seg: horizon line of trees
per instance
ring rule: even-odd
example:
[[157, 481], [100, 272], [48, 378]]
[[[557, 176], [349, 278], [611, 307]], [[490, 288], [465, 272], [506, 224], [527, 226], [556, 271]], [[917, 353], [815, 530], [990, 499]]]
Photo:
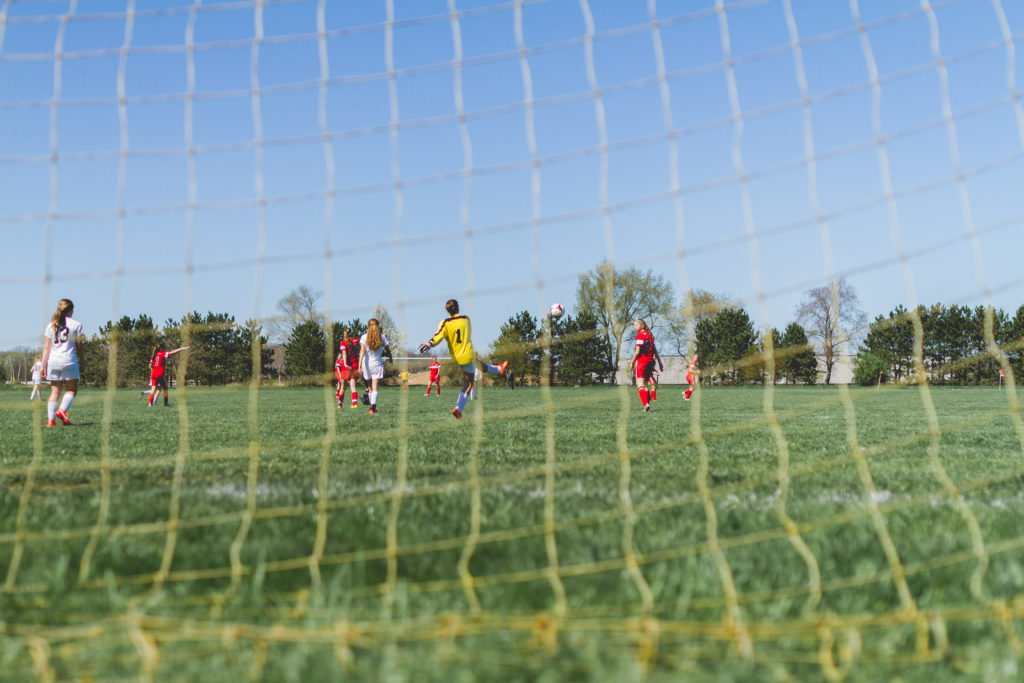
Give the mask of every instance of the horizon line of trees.
[[240, 325], [229, 313], [206, 313], [191, 312], [177, 320], [168, 318], [160, 328], [148, 315], [141, 314], [137, 317], [123, 316], [118, 320], [106, 322], [99, 331], [81, 343], [80, 371], [82, 382], [93, 385], [107, 385], [111, 372], [115, 373], [114, 385], [121, 387], [147, 385], [150, 377], [150, 359], [154, 348], [160, 343], [169, 350], [188, 345], [189, 350], [168, 359], [166, 372], [172, 377], [193, 382], [199, 386], [249, 381], [253, 376], [263, 376], [273, 359], [260, 325], [251, 319]]
[[[937, 303], [929, 306], [921, 305], [911, 311], [899, 305], [885, 316], [879, 315], [871, 324], [859, 352], [854, 381], [863, 384], [874, 384], [879, 381], [900, 383], [915, 381], [918, 353], [915, 349], [915, 326], [919, 327], [920, 343], [920, 359], [927, 382], [937, 384], [997, 384], [1004, 360], [1017, 378], [1024, 375], [1024, 305], [1020, 306], [1012, 317], [1001, 309], [985, 306], [970, 307]], [[986, 327], [990, 327], [992, 340], [997, 348], [990, 348]]]
[[[686, 357], [698, 352], [703, 381], [722, 385], [773, 382], [814, 383], [820, 373], [826, 385], [831, 382], [832, 370], [844, 350], [856, 356], [853, 381], [866, 384], [913, 381], [919, 352], [927, 382], [966, 384], [996, 383], [1000, 368], [1024, 376], [1024, 305], [1012, 317], [998, 308], [935, 304], [910, 311], [900, 306], [868, 325], [855, 291], [844, 278], [806, 292], [787, 328], [757, 331], [745, 309], [730, 296], [697, 289], [684, 292], [678, 304], [671, 284], [663, 276], [634, 267], [619, 269], [603, 263], [578, 277], [575, 316], [536, 318], [525, 310], [510, 317], [491, 346], [492, 359], [508, 360], [514, 373], [527, 382], [582, 384], [616, 382], [616, 371], [632, 352], [632, 322], [639, 317], [648, 321], [660, 350]], [[278, 302], [279, 317], [267, 323], [284, 347], [283, 363], [276, 364], [260, 321], [248, 320], [240, 325], [230, 313], [190, 313], [157, 326], [147, 314], [109, 321], [82, 344], [82, 380], [102, 385], [114, 371], [118, 387], [148, 382], [149, 356], [157, 342], [170, 349], [189, 344], [192, 348], [168, 364], [172, 376], [183, 365], [189, 382], [215, 385], [283, 374], [292, 382], [321, 384], [330, 381], [337, 344], [347, 327], [356, 338], [366, 330], [361, 319], [329, 322], [318, 310], [322, 293], [301, 285]], [[407, 353], [405, 336], [387, 310], [379, 304], [373, 311], [394, 352]], [[0, 371], [24, 374], [37, 351], [26, 347], [0, 353]], [[444, 371], [456, 383], [462, 380], [453, 364]], [[921, 349], [915, 350], [915, 325], [920, 329]]]

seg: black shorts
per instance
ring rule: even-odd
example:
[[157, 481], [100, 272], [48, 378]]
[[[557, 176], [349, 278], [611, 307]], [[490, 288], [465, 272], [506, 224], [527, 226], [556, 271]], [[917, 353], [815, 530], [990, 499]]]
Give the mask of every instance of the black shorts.
[[151, 377], [150, 386], [166, 390], [168, 387], [166, 379], [166, 375], [161, 375], [160, 377], [152, 378]]

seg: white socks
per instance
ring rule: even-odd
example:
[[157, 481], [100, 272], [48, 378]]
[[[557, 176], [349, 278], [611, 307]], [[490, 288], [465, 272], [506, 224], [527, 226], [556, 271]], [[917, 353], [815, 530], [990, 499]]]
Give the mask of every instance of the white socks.
[[60, 403], [60, 410], [66, 413], [70, 408], [75, 398], [75, 393], [65, 392], [62, 397]]
[[48, 420], [52, 422], [55, 420], [55, 414], [58, 408], [58, 402], [52, 401], [47, 402], [47, 408]]

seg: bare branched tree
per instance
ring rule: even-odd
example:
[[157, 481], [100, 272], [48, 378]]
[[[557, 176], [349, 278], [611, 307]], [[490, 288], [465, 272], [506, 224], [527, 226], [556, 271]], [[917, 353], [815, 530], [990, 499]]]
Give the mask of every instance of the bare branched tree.
[[797, 319], [804, 327], [811, 342], [820, 349], [824, 357], [825, 367], [825, 385], [830, 383], [832, 371], [840, 353], [863, 334], [866, 326], [866, 316], [862, 309], [854, 287], [843, 277], [829, 285], [808, 290], [796, 310]]
[[277, 302], [278, 316], [267, 324], [267, 329], [271, 339], [279, 342], [288, 338], [296, 326], [305, 322], [312, 320], [320, 321], [320, 314], [318, 310], [318, 304], [324, 292], [313, 290], [306, 286], [302, 285], [288, 294]]

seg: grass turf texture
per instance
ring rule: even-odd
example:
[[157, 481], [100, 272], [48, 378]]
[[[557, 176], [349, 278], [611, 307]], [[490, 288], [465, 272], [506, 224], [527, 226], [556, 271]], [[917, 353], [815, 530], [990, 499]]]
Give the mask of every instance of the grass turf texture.
[[738, 680], [849, 675], [853, 678], [1018, 680], [1022, 661], [1016, 621], [1024, 616], [1024, 456], [1006, 392], [991, 388], [931, 388], [935, 422], [918, 389], [777, 388], [767, 414], [764, 389], [705, 388], [686, 404], [675, 387], [664, 387], [646, 415], [632, 388], [552, 389], [550, 412], [539, 389], [486, 388], [458, 422], [449, 414], [457, 392], [424, 398], [421, 388], [382, 390], [378, 416], [335, 404], [323, 389], [229, 387], [172, 393], [172, 406], [148, 408], [135, 391], [85, 390], [70, 412], [75, 425], [44, 430], [45, 404], [28, 404], [28, 390], [0, 390], [0, 667], [5, 679], [42, 678], [280, 679], [414, 677], [418, 680], [481, 679], [677, 679], [680, 673]]

